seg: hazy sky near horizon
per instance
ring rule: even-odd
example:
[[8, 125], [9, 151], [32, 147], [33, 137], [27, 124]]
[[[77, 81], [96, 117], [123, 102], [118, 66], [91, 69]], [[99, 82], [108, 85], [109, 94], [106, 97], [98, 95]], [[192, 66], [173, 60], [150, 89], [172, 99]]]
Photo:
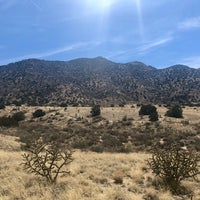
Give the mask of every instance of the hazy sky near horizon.
[[115, 0], [0, 0], [0, 23], [1, 27], [0, 36], [0, 65], [29, 58], [36, 58], [50, 60], [61, 60], [65, 61], [81, 57], [93, 57], [102, 56], [112, 61], [125, 63], [135, 61], [140, 61], [159, 68], [170, 66], [176, 64], [184, 64], [194, 68], [200, 68], [200, 0]]

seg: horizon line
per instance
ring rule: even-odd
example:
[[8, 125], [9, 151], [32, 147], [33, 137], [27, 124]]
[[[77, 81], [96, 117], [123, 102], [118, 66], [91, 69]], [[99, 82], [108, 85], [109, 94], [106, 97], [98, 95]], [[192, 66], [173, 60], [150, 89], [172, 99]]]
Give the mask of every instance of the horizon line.
[[23, 59], [16, 61], [1, 65], [0, 63], [0, 67], [6, 66], [12, 64], [29, 60], [34, 60], [50, 62], [69, 62], [74, 60], [83, 59], [96, 59], [101, 58], [114, 63], [118, 64], [122, 64], [139, 63], [144, 64], [144, 65], [152, 67], [156, 69], [166, 69], [171, 67], [180, 65], [183, 66], [193, 69], [198, 69], [196, 70], [200, 69], [200, 67], [198, 68], [187, 66], [189, 65], [179, 63], [168, 66], [156, 67], [137, 60], [133, 61], [125, 62], [117, 62], [109, 59], [103, 56], [98, 56], [94, 57], [78, 57], [67, 60], [51, 60], [40, 58], [36, 58], [32, 57]]

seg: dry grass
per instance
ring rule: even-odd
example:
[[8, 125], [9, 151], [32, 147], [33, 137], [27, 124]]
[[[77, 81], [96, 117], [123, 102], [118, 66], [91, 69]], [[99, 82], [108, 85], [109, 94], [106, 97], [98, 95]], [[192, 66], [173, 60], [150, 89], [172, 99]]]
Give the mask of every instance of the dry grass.
[[8, 136], [0, 134], [0, 150], [13, 151], [20, 151], [21, 147], [20, 143], [18, 142], [19, 138], [12, 136]]
[[[23, 161], [21, 156], [23, 152], [19, 151], [15, 151], [16, 144], [12, 142], [16, 139], [9, 136], [3, 136], [5, 142], [11, 141], [10, 146], [13, 146], [12, 151], [6, 151], [4, 146], [0, 151], [0, 200], [36, 200], [40, 199], [45, 200], [120, 200], [141, 200], [145, 199], [162, 200], [182, 200], [188, 199], [187, 195], [182, 197], [178, 196], [174, 196], [168, 191], [161, 189], [156, 189], [153, 185], [156, 180], [147, 166], [145, 160], [149, 158], [150, 154], [141, 153], [119, 154], [114, 154], [106, 153], [100, 154], [89, 152], [84, 152], [76, 151], [74, 154], [74, 160], [70, 165], [71, 174], [66, 177], [61, 177], [56, 185], [49, 185], [41, 178], [25, 172], [20, 164]], [[190, 180], [184, 182], [184, 185], [192, 189], [194, 193], [194, 197], [193, 200], [200, 200], [200, 186], [199, 182], [193, 182]], [[117, 175], [124, 181], [118, 184], [114, 182]]]

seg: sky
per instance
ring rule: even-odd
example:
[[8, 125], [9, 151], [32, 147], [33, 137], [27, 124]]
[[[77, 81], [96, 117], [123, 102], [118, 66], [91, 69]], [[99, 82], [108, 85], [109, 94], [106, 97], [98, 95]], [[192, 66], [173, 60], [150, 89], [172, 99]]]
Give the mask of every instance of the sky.
[[0, 65], [2, 65], [30, 58], [35, 58], [49, 60], [60, 60], [65, 61], [73, 59], [85, 57], [90, 58], [101, 56], [113, 61], [123, 63], [138, 61], [159, 68], [163, 68], [178, 64], [183, 64], [195, 68], [200, 68], [200, 0], [0, 0]]

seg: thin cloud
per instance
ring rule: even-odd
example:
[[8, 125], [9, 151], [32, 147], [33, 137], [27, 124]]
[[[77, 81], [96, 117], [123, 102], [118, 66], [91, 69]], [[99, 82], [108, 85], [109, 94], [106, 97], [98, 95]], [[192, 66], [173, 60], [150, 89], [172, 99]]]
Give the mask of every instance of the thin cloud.
[[157, 47], [165, 44], [169, 42], [174, 38], [171, 37], [166, 37], [168, 38], [164, 38], [157, 40], [149, 42], [141, 46], [137, 49], [139, 53], [144, 53], [155, 47]]
[[190, 18], [180, 23], [178, 26], [179, 29], [186, 30], [196, 28], [200, 28], [200, 16], [197, 17], [191, 18]]
[[138, 56], [145, 55], [143, 54], [148, 54], [151, 49], [157, 47], [158, 47], [167, 43], [173, 40], [173, 37], [168, 37], [164, 38], [161, 39], [157, 40], [156, 40], [143, 44], [140, 46], [133, 48], [119, 51], [109, 52], [107, 58], [112, 59], [118, 59], [118, 60], [122, 59], [128, 61], [130, 57], [134, 56], [132, 55]]
[[40, 4], [37, 4], [34, 0], [30, 0], [31, 4], [39, 11], [42, 11], [42, 8], [38, 5]]
[[78, 43], [74, 44], [60, 48], [52, 50], [52, 51], [43, 52], [39, 53], [35, 53], [26, 55], [13, 58], [5, 60], [0, 63], [4, 64], [7, 63], [14, 62], [25, 59], [32, 58], [43, 58], [54, 55], [65, 52], [72, 51], [72, 50], [76, 50], [84, 46], [88, 45], [88, 43]]
[[194, 57], [190, 57], [182, 59], [180, 63], [188, 66], [194, 68], [198, 69], [199, 67], [200, 69], [200, 56], [192, 56]]
[[157, 40], [153, 40], [155, 41], [148, 42], [137, 47], [124, 50], [113, 52], [109, 54], [108, 54], [107, 58], [119, 58], [123, 59], [128, 60], [129, 57], [136, 56], [140, 56], [146, 54], [148, 54], [153, 48], [161, 46], [173, 40], [175, 38], [171, 37], [167, 37]]
[[111, 59], [119, 58], [120, 57], [127, 54], [128, 51], [131, 51], [129, 50], [123, 50], [125, 51], [122, 50], [120, 51], [112, 52], [108, 52], [108, 55], [107, 53], [106, 58]]

